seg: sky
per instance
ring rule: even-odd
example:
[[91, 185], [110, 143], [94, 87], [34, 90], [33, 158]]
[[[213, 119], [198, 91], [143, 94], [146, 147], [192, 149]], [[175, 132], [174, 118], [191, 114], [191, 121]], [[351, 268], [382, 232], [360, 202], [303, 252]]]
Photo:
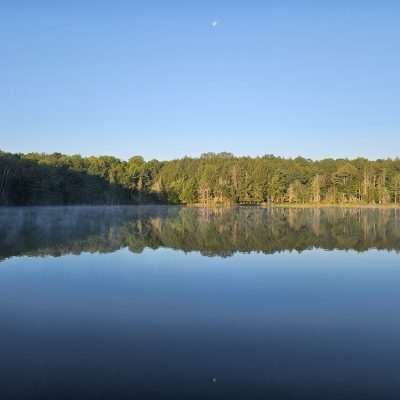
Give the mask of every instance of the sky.
[[400, 156], [400, 1], [342, 0], [331, 1], [283, 0], [205, 0], [87, 1], [1, 0], [0, 5], [0, 150], [14, 152], [60, 152], [69, 154], [96, 155], [106, 154], [126, 159], [134, 155], [163, 160], [212, 151], [254, 156], [268, 154], [290, 157], [302, 156], [315, 159], [364, 156], [373, 159]]

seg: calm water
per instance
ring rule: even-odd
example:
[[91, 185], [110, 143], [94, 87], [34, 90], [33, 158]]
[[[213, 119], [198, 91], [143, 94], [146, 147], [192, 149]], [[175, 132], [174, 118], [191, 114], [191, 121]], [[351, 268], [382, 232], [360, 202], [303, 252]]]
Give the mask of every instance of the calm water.
[[400, 210], [317, 209], [274, 209], [240, 208], [215, 211], [174, 207], [69, 207], [63, 208], [0, 208], [0, 399], [183, 399], [398, 399], [400, 390]]

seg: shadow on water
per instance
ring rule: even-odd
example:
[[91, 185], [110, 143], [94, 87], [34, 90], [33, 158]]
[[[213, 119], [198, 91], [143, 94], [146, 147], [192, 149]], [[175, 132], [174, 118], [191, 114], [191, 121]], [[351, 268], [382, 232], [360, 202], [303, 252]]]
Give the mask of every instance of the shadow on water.
[[132, 252], [139, 253], [146, 249], [169, 248], [186, 252], [197, 251], [203, 255], [227, 257], [237, 253], [261, 252], [267, 254], [284, 251], [302, 251], [314, 248], [330, 250], [354, 250], [360, 252], [372, 249], [400, 251], [400, 209], [340, 209], [336, 208], [316, 209], [275, 208], [269, 209], [242, 207], [223, 209], [205, 209], [170, 206], [140, 206], [88, 207], [56, 207], [0, 208], [0, 259], [23, 255], [34, 256], [56, 256], [86, 252], [110, 253], [126, 247]]

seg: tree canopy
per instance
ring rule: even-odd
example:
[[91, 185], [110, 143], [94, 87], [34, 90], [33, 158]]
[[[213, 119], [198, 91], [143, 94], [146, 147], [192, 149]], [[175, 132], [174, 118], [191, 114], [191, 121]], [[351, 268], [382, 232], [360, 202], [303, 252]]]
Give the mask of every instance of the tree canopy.
[[363, 158], [353, 159], [327, 159], [315, 161], [299, 157], [292, 159], [267, 155], [259, 157], [236, 157], [229, 153], [206, 153], [197, 158], [187, 157], [169, 161], [145, 160], [140, 156], [135, 156], [126, 161], [110, 156], [91, 157], [69, 156], [58, 153], [48, 154], [15, 154], [0, 152], [0, 205], [72, 204], [136, 204], [141, 203], [198, 204], [205, 206], [244, 204], [382, 204], [398, 204], [400, 200], [400, 162], [399, 158], [371, 161]]

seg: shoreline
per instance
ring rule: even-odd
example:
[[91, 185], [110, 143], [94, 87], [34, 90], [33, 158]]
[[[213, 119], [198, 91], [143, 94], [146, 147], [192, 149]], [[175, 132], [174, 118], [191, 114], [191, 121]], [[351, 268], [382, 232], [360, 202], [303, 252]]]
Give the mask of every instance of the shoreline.
[[400, 204], [389, 204], [385, 205], [377, 204], [317, 204], [308, 203], [304, 204], [288, 204], [266, 205], [261, 205], [262, 208], [355, 208], [376, 209], [396, 209], [400, 208]]
[[118, 204], [87, 204], [83, 203], [81, 204], [43, 204], [21, 205], [0, 205], [0, 209], [13, 208], [37, 208], [44, 207], [48, 208], [69, 207], [185, 207], [192, 208], [215, 209], [223, 209], [244, 207], [251, 208], [291, 208], [295, 209], [318, 208], [344, 208], [351, 209], [349, 208], [358, 209], [400, 209], [400, 204], [388, 204], [384, 205], [378, 204], [320, 204], [307, 203], [303, 204], [289, 204], [285, 203], [279, 204], [269, 204], [265, 203], [255, 204], [239, 204], [241, 203], [207, 205], [201, 204], [179, 204], [157, 203], [125, 204], [126, 203]]
[[261, 208], [293, 208], [297, 209], [314, 208], [342, 208], [365, 209], [400, 209], [400, 204], [388, 204], [384, 205], [380, 204], [348, 204], [350, 203], [342, 204], [327, 204], [321, 203], [315, 204], [311, 203], [299, 204], [289, 204], [285, 203], [277, 204], [268, 204], [264, 203], [256, 204], [239, 204], [223, 205], [214, 205], [188, 204], [184, 205], [184, 206], [196, 208], [207, 208], [211, 209], [220, 208], [248, 207]]

